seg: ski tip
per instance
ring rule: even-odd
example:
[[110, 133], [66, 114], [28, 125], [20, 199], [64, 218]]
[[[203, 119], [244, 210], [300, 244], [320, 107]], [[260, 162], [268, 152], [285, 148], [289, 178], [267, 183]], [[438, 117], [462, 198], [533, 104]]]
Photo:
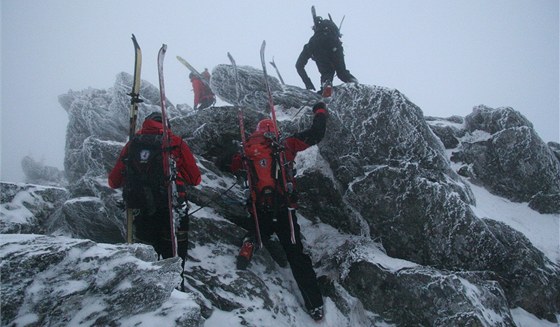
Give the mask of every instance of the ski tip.
[[134, 34], [132, 32], [132, 36], [131, 38], [135, 47], [135, 48], [139, 49], [140, 47]]

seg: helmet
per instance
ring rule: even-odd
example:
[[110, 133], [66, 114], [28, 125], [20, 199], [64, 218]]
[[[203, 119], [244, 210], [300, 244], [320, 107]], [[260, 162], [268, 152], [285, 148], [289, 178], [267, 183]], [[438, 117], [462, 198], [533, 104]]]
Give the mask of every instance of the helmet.
[[270, 132], [276, 132], [275, 125], [272, 119], [263, 119], [257, 124], [256, 131], [259, 132], [263, 133]]
[[152, 112], [152, 113], [148, 115], [145, 119], [146, 120], [153, 120], [161, 123], [162, 121], [162, 114], [159, 112]]

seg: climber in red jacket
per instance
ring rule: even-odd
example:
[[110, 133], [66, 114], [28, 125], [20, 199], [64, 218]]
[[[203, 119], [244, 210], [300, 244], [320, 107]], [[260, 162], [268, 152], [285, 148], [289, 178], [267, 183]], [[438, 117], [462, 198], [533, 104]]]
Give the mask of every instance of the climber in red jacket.
[[[169, 222], [168, 196], [163, 166], [161, 159], [161, 141], [163, 132], [162, 117], [159, 112], [154, 112], [146, 118], [140, 131], [124, 146], [114, 167], [109, 174], [108, 181], [110, 187], [115, 188], [124, 187], [123, 195], [128, 208], [138, 209], [134, 219], [134, 238], [138, 242], [152, 245], [160, 257], [167, 258], [172, 256], [171, 237]], [[195, 186], [201, 183], [201, 173], [187, 144], [179, 137], [169, 131], [171, 143], [171, 159], [175, 162], [177, 171], [176, 182], [179, 197], [178, 202], [186, 205], [186, 184]], [[187, 250], [186, 233], [188, 229], [188, 217], [185, 213], [181, 220], [177, 236], [179, 256], [184, 259]], [[141, 158], [142, 162], [137, 162], [137, 158]]]
[[[258, 221], [258, 235], [256, 223], [250, 224], [248, 232], [243, 241], [237, 260], [237, 269], [246, 269], [251, 261], [256, 239], [260, 235], [262, 243], [266, 247], [272, 234], [276, 233], [285, 253], [294, 277], [302, 294], [308, 312], [314, 320], [321, 320], [323, 316], [323, 300], [317, 281], [310, 257], [304, 252], [301, 238], [300, 227], [297, 221], [296, 210], [296, 188], [293, 173], [293, 167], [296, 154], [320, 142], [325, 135], [328, 113], [325, 103], [319, 102], [313, 106], [314, 117], [312, 125], [308, 129], [285, 138], [279, 145], [274, 141], [275, 125], [273, 121], [269, 119], [261, 120], [258, 124], [256, 130], [246, 141], [244, 145], [244, 158], [239, 153], [233, 157], [231, 164], [231, 171], [236, 174], [246, 168], [245, 177], [250, 179], [251, 193], [247, 207], [254, 221]], [[276, 159], [281, 148], [285, 156], [286, 187], [282, 187], [282, 182], [274, 173], [277, 167]], [[292, 219], [290, 224], [290, 215]]]
[[206, 69], [202, 74], [203, 81], [200, 77], [193, 73], [190, 73], [189, 76], [192, 84], [194, 95], [194, 109], [199, 110], [207, 108], [215, 104], [216, 100], [215, 96], [209, 86], [210, 78], [210, 73]]

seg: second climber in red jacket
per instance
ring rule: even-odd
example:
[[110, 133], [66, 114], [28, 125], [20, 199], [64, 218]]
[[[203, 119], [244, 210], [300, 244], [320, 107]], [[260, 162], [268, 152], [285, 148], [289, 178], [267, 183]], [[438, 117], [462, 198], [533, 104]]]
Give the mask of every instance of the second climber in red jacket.
[[[142, 127], [132, 139], [124, 146], [114, 167], [109, 174], [108, 181], [110, 188], [123, 188], [123, 194], [127, 207], [135, 209], [134, 226], [134, 238], [136, 242], [152, 245], [159, 256], [163, 258], [172, 257], [173, 252], [171, 239], [170, 216], [168, 202], [168, 190], [162, 162], [162, 140], [163, 132], [162, 117], [159, 112], [154, 112], [144, 119]], [[176, 183], [179, 196], [178, 202], [186, 203], [186, 184], [195, 186], [201, 183], [201, 174], [191, 150], [183, 140], [170, 132], [170, 156], [176, 167]], [[186, 255], [187, 245], [188, 215], [185, 214], [182, 218], [176, 233], [178, 249], [177, 254], [184, 260]]]
[[[323, 299], [318, 286], [316, 274], [313, 268], [311, 259], [303, 250], [299, 226], [296, 215], [296, 190], [293, 169], [294, 161], [296, 154], [320, 142], [325, 134], [328, 114], [325, 102], [319, 102], [313, 106], [314, 119], [311, 127], [306, 130], [290, 136], [277, 143], [276, 137], [275, 123], [270, 119], [261, 120], [257, 125], [256, 131], [248, 138], [243, 146], [243, 155], [239, 154], [233, 157], [231, 165], [232, 172], [237, 173], [244, 171], [250, 187], [250, 196], [247, 207], [249, 212], [253, 219], [253, 223], [248, 227], [249, 231], [243, 241], [241, 249], [237, 258], [237, 269], [246, 269], [252, 257], [254, 248], [258, 245], [259, 238], [265, 247], [269, 242], [272, 234], [276, 233], [280, 242], [302, 295], [308, 312], [314, 320], [321, 320], [323, 316]], [[282, 177], [278, 157], [283, 152], [284, 170], [286, 185]]]

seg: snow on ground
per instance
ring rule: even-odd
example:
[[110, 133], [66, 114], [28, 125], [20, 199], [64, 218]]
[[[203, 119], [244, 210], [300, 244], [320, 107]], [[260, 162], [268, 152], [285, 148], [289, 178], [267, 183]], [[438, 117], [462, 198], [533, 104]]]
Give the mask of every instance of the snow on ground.
[[530, 208], [527, 203], [516, 203], [492, 194], [482, 187], [467, 182], [475, 194], [476, 200], [476, 206], [471, 207], [479, 218], [489, 218], [494, 220], [503, 222], [525, 235], [537, 249], [541, 250], [551, 261], [560, 263], [560, 215], [556, 214], [541, 214]]
[[[465, 184], [467, 184], [472, 190], [476, 200], [476, 205], [470, 206], [477, 217], [490, 219], [502, 222], [525, 235], [537, 249], [541, 251], [553, 262], [560, 264], [560, 215], [556, 214], [542, 214], [530, 208], [527, 203], [517, 203], [491, 193], [483, 187], [473, 184], [467, 178], [462, 178]], [[521, 308], [511, 310], [514, 320], [518, 327], [546, 327], [559, 326], [558, 324], [539, 319]], [[489, 138], [490, 134], [484, 132], [474, 131], [479, 133], [467, 134], [461, 141], [471, 141], [484, 140]], [[450, 162], [452, 168], [456, 171], [463, 165], [459, 163]], [[452, 153], [457, 149], [445, 150], [449, 159]], [[560, 322], [560, 314], [556, 317]]]
[[[466, 178], [461, 178], [472, 190], [476, 200], [476, 205], [471, 206], [477, 217], [482, 218], [486, 218], [502, 222], [525, 235], [532, 243], [536, 248], [540, 250], [552, 261], [560, 264], [560, 214], [542, 214], [530, 208], [527, 202], [521, 203], [513, 202], [509, 200], [491, 193], [483, 187], [474, 184]], [[460, 168], [462, 164], [451, 162], [452, 169], [456, 171]], [[449, 159], [455, 149], [445, 151]], [[477, 139], [482, 139], [486, 137], [486, 134], [480, 134]], [[474, 138], [473, 134], [465, 137]]]

